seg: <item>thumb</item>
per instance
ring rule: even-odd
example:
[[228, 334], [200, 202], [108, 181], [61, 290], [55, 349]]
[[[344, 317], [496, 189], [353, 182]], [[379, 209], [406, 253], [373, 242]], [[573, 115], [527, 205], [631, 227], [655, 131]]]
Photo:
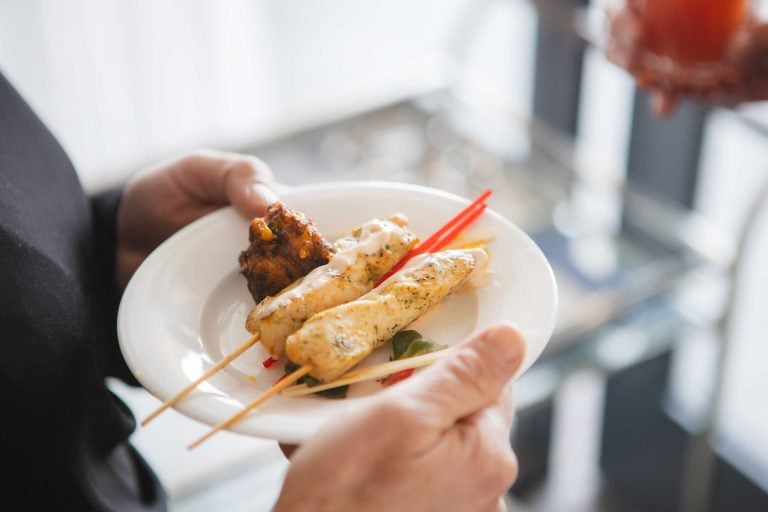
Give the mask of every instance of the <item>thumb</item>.
[[440, 427], [447, 428], [457, 421], [497, 402], [503, 389], [516, 373], [523, 359], [525, 348], [524, 340], [517, 330], [507, 325], [500, 325], [482, 330], [458, 347], [452, 354], [392, 389], [402, 396], [407, 396], [416, 401], [419, 408], [428, 417], [440, 423]]
[[277, 201], [277, 197], [270, 186], [272, 178], [271, 170], [260, 160], [252, 157], [233, 161], [226, 168], [225, 191], [228, 202], [242, 215], [249, 219], [257, 215], [263, 215], [269, 205]]
[[271, 189], [272, 172], [264, 162], [254, 156], [250, 155], [226, 152], [209, 149], [196, 151], [175, 162], [170, 168], [177, 180], [192, 197], [203, 203], [218, 206], [230, 204], [241, 214], [248, 218], [264, 214], [268, 206], [276, 201], [277, 197]]

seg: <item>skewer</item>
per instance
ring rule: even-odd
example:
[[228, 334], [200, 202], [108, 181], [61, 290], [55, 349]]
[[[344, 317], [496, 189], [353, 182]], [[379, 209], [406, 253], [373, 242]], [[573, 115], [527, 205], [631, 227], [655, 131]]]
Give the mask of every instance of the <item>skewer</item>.
[[255, 334], [228, 355], [222, 359], [197, 379], [188, 385], [172, 397], [165, 401], [163, 404], [141, 421], [140, 425], [144, 426], [170, 407], [176, 404], [194, 390], [197, 386], [211, 377], [248, 349], [259, 341], [259, 334]]
[[288, 397], [293, 397], [311, 394], [342, 386], [376, 378], [385, 377], [391, 374], [410, 369], [418, 368], [429, 365], [441, 359], [453, 350], [452, 348], [442, 350], [408, 358], [399, 360], [391, 361], [351, 371], [331, 382], [310, 387], [305, 384], [298, 385], [290, 387], [282, 391], [282, 395]]
[[476, 208], [485, 205], [485, 201], [492, 193], [492, 189], [486, 189], [482, 194], [475, 199], [466, 207], [446, 223], [442, 228], [437, 231], [422, 243], [421, 247], [430, 247], [434, 245], [449, 232], [452, 231], [452, 227]]
[[487, 204], [480, 204], [469, 213], [466, 217], [462, 219], [449, 230], [431, 246], [422, 252], [435, 252], [441, 250], [447, 245], [479, 217], [483, 214], [487, 207]]
[[230, 418], [216, 425], [206, 434], [188, 446], [190, 450], [196, 447], [216, 433], [221, 430], [227, 428], [237, 422], [245, 416], [252, 410], [270, 398], [284, 389], [290, 386], [302, 377], [312, 371], [312, 365], [305, 365], [295, 371], [263, 393], [241, 411]]
[[[403, 267], [409, 260], [418, 255], [429, 252], [434, 252], [443, 248], [462, 231], [479, 217], [485, 210], [487, 206], [485, 202], [492, 193], [492, 189], [486, 189], [466, 207], [448, 221], [439, 229], [428, 238], [416, 247], [395, 265], [390, 271], [385, 274], [375, 283], [375, 288]], [[285, 355], [277, 360], [270, 356], [261, 363], [265, 368], [269, 368], [285, 359]]]

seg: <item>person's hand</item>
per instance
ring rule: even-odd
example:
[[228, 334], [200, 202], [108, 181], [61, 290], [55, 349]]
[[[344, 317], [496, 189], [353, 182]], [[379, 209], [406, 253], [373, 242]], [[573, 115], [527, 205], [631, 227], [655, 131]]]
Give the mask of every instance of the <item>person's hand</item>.
[[272, 174], [266, 164], [253, 156], [209, 150], [202, 150], [155, 165], [136, 175], [126, 185], [117, 215], [116, 279], [120, 288], [124, 287], [143, 259], [164, 240], [184, 226], [210, 212], [230, 204], [248, 218], [264, 214], [268, 205], [278, 199], [271, 190]]
[[370, 512], [398, 510], [419, 511], [506, 511], [503, 497], [517, 477], [518, 465], [509, 437], [513, 416], [510, 382], [523, 358], [524, 342], [516, 330], [507, 326], [497, 326], [479, 333], [448, 357], [408, 379], [382, 391], [366, 404], [334, 419], [294, 453], [275, 511], [363, 511]]
[[667, 116], [673, 113], [681, 100], [688, 99], [708, 104], [734, 107], [745, 102], [764, 100], [768, 99], [768, 24], [754, 22], [735, 38], [725, 59], [717, 65], [717, 70], [706, 75], [698, 74], [694, 77], [691, 70], [684, 67], [670, 67], [662, 73], [655, 69], [651, 69], [646, 58], [643, 28], [638, 15], [629, 1], [625, 8], [612, 14], [610, 20], [610, 35], [607, 47], [607, 58], [632, 74], [640, 88], [650, 92], [652, 109], [660, 116]]

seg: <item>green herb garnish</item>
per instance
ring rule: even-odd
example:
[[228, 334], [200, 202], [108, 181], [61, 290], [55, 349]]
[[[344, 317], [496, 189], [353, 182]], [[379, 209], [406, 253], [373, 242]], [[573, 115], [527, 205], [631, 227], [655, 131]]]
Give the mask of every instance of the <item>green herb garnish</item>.
[[[330, 398], [336, 399], [345, 398], [350, 385], [347, 385], [318, 392], [317, 394]], [[309, 387], [313, 387], [322, 383], [309, 375], [305, 375], [296, 382], [299, 384], [305, 384]], [[300, 368], [300, 366], [290, 361], [285, 364], [285, 370], [286, 374], [292, 373]]]
[[424, 337], [418, 332], [414, 330], [405, 330], [397, 333], [392, 339], [394, 359], [397, 360], [446, 349], [448, 346], [439, 344], [434, 341]]

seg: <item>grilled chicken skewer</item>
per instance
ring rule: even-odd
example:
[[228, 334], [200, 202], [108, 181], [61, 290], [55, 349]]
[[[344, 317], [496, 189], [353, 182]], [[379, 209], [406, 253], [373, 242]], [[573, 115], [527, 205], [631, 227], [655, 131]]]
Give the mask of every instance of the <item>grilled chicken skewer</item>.
[[285, 355], [285, 339], [300, 328], [305, 321], [313, 315], [327, 309], [356, 299], [372, 289], [375, 283], [410, 251], [419, 240], [406, 228], [407, 222], [403, 216], [397, 215], [385, 220], [374, 219], [355, 229], [349, 237], [342, 238], [334, 244], [336, 251], [327, 264], [318, 267], [292, 284], [276, 296], [264, 298], [250, 313], [246, 322], [246, 328], [253, 334], [259, 333], [261, 343], [275, 359]]
[[482, 268], [488, 256], [483, 249], [476, 248], [465, 250], [452, 250], [418, 256], [379, 286], [356, 300], [326, 310], [313, 316], [297, 331], [286, 339], [286, 353], [291, 361], [301, 366], [311, 366], [310, 375], [321, 382], [329, 382], [341, 375], [360, 362], [374, 350], [461, 286], [475, 269]]

